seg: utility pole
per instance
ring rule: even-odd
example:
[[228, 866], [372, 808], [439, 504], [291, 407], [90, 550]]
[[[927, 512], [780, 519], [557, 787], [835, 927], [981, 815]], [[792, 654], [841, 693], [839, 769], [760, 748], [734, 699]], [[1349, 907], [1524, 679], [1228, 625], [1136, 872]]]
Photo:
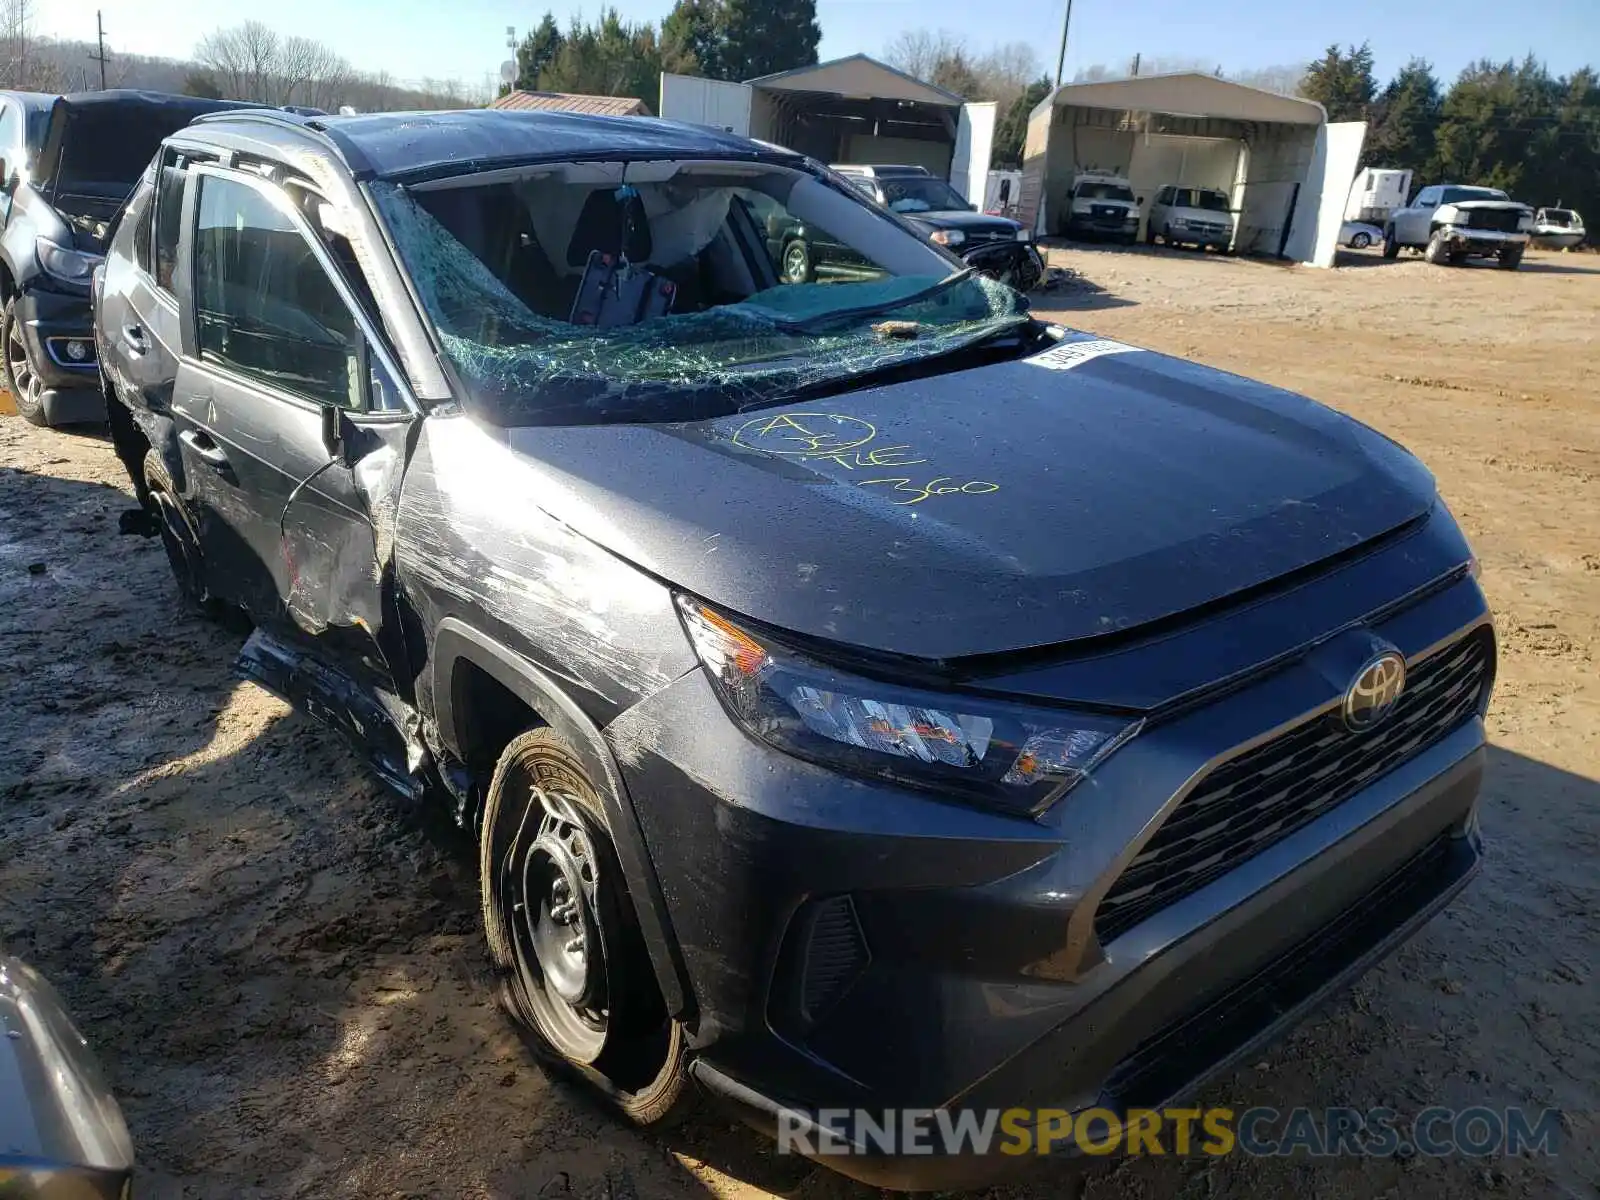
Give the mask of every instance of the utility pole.
[[1055, 83], [1057, 88], [1061, 87], [1063, 80], [1065, 54], [1066, 54], [1072, 9], [1072, 0], [1067, 0], [1065, 10]]
[[105, 49], [105, 31], [103, 25], [102, 13], [97, 9], [97, 31], [98, 53], [88, 56], [99, 63], [100, 81], [100, 90], [107, 90], [107, 77], [106, 70], [108, 59]]
[[1131, 76], [1135, 78], [1139, 77], [1142, 54], [1137, 51], [1132, 62]]

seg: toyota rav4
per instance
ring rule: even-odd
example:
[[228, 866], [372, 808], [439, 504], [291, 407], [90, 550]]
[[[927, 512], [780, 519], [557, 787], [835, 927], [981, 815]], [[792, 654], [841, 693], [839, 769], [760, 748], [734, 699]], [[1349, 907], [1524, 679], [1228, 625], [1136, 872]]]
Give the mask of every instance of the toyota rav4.
[[[663, 1122], [708, 1092], [766, 1128], [831, 1109], [1147, 1106], [1179, 1093], [1286, 1026], [1405, 938], [1461, 888], [1480, 860], [1477, 805], [1496, 640], [1466, 542], [1421, 464], [1389, 439], [1296, 394], [1036, 319], [1016, 292], [971, 272], [816, 162], [718, 131], [647, 119], [481, 111], [308, 119], [272, 112], [205, 118], [171, 137], [137, 190], [97, 281], [97, 331], [116, 444], [191, 602], [243, 608], [255, 622], [242, 667], [348, 734], [395, 789], [445, 800], [478, 839], [485, 938], [509, 1008], [549, 1061], [583, 1077], [633, 1121]], [[852, 250], [865, 266], [846, 281], [786, 282], [755, 212], [777, 208]], [[952, 1187], [995, 1174], [993, 1160], [871, 1152], [827, 1161], [888, 1187]]]

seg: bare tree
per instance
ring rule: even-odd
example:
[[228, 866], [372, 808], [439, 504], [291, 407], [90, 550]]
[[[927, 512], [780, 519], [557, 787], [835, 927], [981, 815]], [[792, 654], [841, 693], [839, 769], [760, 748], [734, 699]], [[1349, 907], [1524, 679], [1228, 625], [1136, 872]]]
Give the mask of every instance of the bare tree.
[[886, 46], [883, 56], [886, 62], [897, 69], [918, 79], [931, 82], [942, 63], [966, 58], [965, 46], [960, 36], [944, 29], [935, 31], [917, 29], [903, 31]]
[[281, 40], [273, 30], [258, 21], [247, 21], [240, 25], [206, 35], [197, 47], [195, 55], [197, 61], [210, 72], [228, 99], [246, 99], [275, 104], [288, 103], [277, 98], [278, 80], [282, 77]]
[[51, 55], [38, 53], [42, 48], [35, 38], [34, 0], [0, 0], [0, 86], [24, 90], [53, 91], [62, 88], [65, 72], [60, 64]]

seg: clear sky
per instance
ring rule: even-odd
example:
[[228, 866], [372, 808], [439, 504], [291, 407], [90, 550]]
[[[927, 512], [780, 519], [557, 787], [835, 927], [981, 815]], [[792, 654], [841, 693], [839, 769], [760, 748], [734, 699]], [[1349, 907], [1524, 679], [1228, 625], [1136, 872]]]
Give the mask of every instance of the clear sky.
[[[1097, 63], [1122, 64], [1138, 51], [1148, 58], [1197, 59], [1232, 70], [1287, 64], [1314, 58], [1331, 42], [1371, 42], [1381, 80], [1414, 54], [1427, 57], [1447, 84], [1463, 66], [1481, 57], [1519, 57], [1531, 51], [1559, 75], [1586, 64], [1600, 65], [1600, 0], [1544, 0], [1525, 7], [1499, 0], [1448, 0], [1443, 6], [1414, 0], [1343, 0], [1308, 4], [1294, 0], [1074, 0], [1066, 73]], [[186, 58], [204, 33], [254, 17], [281, 31], [304, 34], [327, 42], [362, 70], [386, 69], [399, 80], [455, 78], [479, 87], [503, 60], [506, 25], [524, 31], [549, 7], [563, 20], [573, 11], [597, 12], [600, 0], [364, 0], [60, 0], [37, 0], [35, 7], [41, 34], [92, 40], [97, 8], [104, 13], [110, 50]], [[1064, 0], [819, 0], [823, 59], [861, 52], [876, 54], [904, 28], [943, 28], [966, 34], [975, 51], [1001, 41], [1026, 40], [1053, 74]], [[626, 19], [660, 19], [672, 0], [614, 0]]]

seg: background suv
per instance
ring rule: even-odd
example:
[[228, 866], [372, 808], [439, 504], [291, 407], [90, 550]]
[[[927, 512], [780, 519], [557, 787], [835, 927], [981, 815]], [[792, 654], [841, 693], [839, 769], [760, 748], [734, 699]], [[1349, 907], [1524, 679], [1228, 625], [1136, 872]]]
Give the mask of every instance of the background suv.
[[[764, 1128], [784, 1109], [1155, 1105], [1272, 1035], [1404, 938], [1464, 886], [1481, 856], [1476, 812], [1496, 640], [1469, 550], [1424, 467], [1391, 441], [1298, 395], [1034, 319], [1015, 291], [960, 269], [897, 218], [802, 157], [715, 131], [649, 119], [480, 110], [306, 120], [270, 113], [210, 116], [171, 137], [135, 193], [97, 281], [97, 331], [117, 450], [160, 529], [182, 593], [199, 606], [242, 606], [255, 623], [241, 667], [347, 734], [391, 787], [448, 805], [477, 839], [485, 940], [508, 1008], [545, 1056], [644, 1125], [679, 1116], [703, 1087]], [[759, 208], [823, 230], [866, 264], [854, 281], [787, 283], [764, 240]], [[993, 1160], [862, 1154], [828, 1164], [891, 1187], [951, 1188], [993, 1176]]]
[[950, 184], [919, 167], [908, 166], [837, 164], [832, 167], [860, 192], [924, 230], [929, 240], [947, 249], [977, 270], [1027, 293], [1042, 280], [1044, 263], [1030, 233], [1021, 223], [1005, 216], [977, 212], [977, 205], [962, 198]]
[[64, 96], [0, 93], [0, 282], [0, 342], [4, 347], [5, 382], [23, 418], [40, 425], [105, 420], [89, 307], [90, 278], [118, 212], [161, 139], [202, 113], [238, 106], [226, 102], [135, 91], [113, 90]]

